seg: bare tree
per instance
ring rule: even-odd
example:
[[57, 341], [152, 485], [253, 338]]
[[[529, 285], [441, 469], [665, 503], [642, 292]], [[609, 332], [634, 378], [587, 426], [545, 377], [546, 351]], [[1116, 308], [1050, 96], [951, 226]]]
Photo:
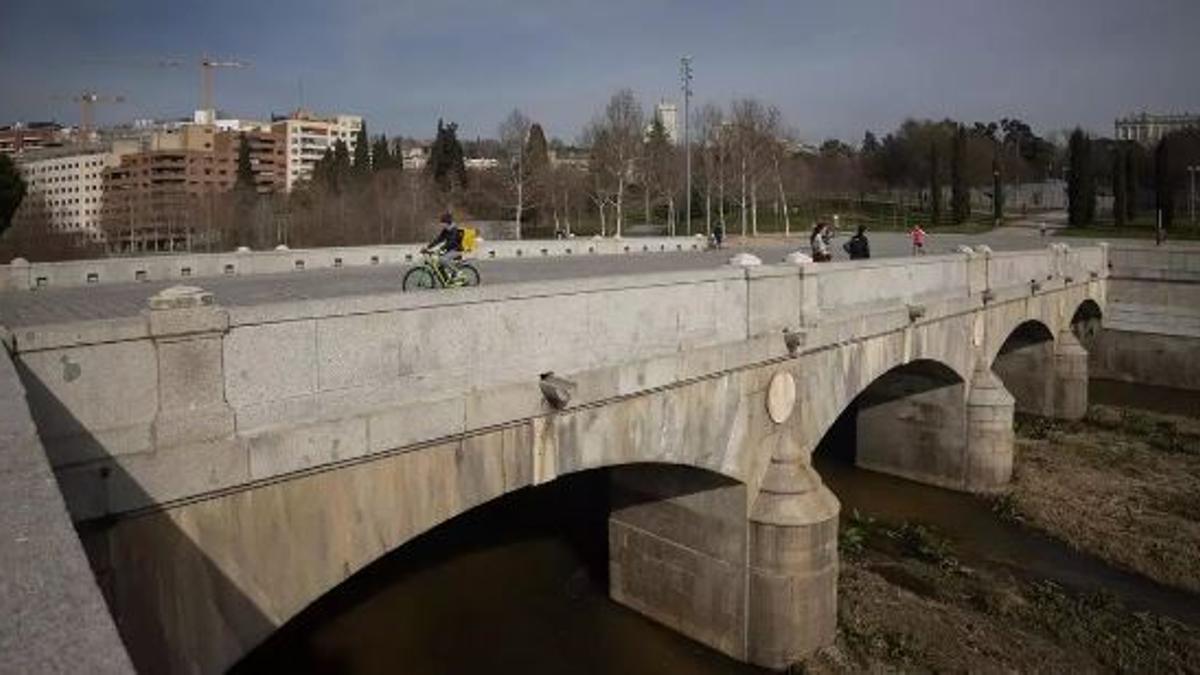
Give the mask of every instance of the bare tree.
[[532, 121], [518, 109], [514, 109], [500, 125], [498, 131], [500, 140], [501, 164], [507, 183], [515, 202], [513, 207], [515, 220], [517, 225], [517, 236], [520, 237], [523, 214], [527, 207], [526, 200], [528, 169], [525, 155], [526, 143]]
[[705, 231], [710, 236], [712, 232], [712, 206], [714, 194], [718, 195], [718, 204], [723, 197], [723, 163], [724, 159], [723, 142], [724, 115], [720, 107], [712, 104], [706, 104], [697, 111], [694, 124], [700, 144], [700, 167], [704, 188]]
[[740, 223], [742, 236], [747, 235], [748, 213], [751, 234], [757, 235], [757, 214], [758, 192], [766, 158], [766, 139], [770, 136], [768, 110], [757, 99], [739, 99], [732, 104], [733, 139], [740, 185], [738, 201], [741, 213]]
[[604, 203], [611, 203], [615, 208], [615, 236], [620, 237], [624, 224], [624, 205], [629, 185], [634, 173], [636, 162], [641, 152], [644, 123], [643, 111], [630, 89], [620, 89], [613, 95], [602, 116], [592, 121], [585, 131], [585, 140], [591, 147], [591, 168], [596, 187], [596, 200], [601, 212], [602, 228], [604, 223]]
[[790, 143], [789, 134], [782, 129], [782, 115], [776, 107], [772, 106], [768, 109], [763, 139], [778, 191], [779, 202], [782, 208], [785, 236], [790, 236], [791, 225], [789, 208], [784, 181], [785, 170], [783, 166], [786, 162]]

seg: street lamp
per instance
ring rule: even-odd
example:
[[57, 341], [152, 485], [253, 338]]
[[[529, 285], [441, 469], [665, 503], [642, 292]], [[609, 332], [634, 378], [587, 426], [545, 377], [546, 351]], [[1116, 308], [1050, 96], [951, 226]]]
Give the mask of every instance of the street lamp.
[[1196, 223], [1195, 207], [1196, 195], [1196, 175], [1200, 170], [1200, 165], [1192, 165], [1187, 167], [1187, 170], [1190, 175], [1189, 206], [1190, 222], [1194, 227]]
[[680, 72], [684, 102], [684, 137], [686, 172], [686, 209], [685, 222], [688, 236], [692, 234], [691, 223], [692, 210], [691, 163], [691, 149], [689, 135], [691, 84], [693, 78], [691, 64], [691, 56], [683, 56], [680, 61]]

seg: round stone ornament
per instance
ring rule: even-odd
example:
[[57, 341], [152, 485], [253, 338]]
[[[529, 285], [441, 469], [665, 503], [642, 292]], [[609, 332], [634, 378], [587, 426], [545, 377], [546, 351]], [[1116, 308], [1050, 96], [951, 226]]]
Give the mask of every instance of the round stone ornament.
[[770, 418], [777, 424], [783, 424], [791, 415], [795, 406], [797, 393], [794, 379], [789, 372], [778, 372], [771, 379], [767, 393], [767, 408]]

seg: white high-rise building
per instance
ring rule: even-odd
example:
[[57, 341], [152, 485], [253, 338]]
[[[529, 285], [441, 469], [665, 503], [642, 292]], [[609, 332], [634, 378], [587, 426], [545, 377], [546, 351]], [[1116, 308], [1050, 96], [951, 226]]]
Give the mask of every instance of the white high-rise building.
[[676, 104], [671, 102], [664, 101], [655, 106], [654, 116], [661, 122], [671, 143], [676, 145], [679, 141], [678, 112]]
[[272, 130], [283, 133], [286, 150], [286, 189], [290, 191], [297, 183], [311, 178], [314, 165], [339, 140], [343, 141], [352, 157], [357, 143], [357, 135], [363, 124], [362, 117], [353, 115], [337, 115], [327, 118], [319, 117], [307, 111], [297, 110], [288, 117], [273, 122]]
[[53, 233], [70, 234], [95, 242], [103, 241], [101, 218], [103, 202], [103, 175], [105, 168], [119, 165], [121, 155], [107, 148], [86, 149], [78, 148], [62, 148], [29, 153], [18, 161], [18, 166], [27, 185], [28, 192], [16, 216], [18, 220], [30, 217], [32, 209], [43, 205]]

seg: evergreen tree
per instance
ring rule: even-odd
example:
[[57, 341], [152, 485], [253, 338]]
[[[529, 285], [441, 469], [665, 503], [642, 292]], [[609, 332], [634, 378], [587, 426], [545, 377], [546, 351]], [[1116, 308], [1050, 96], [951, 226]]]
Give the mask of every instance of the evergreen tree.
[[243, 191], [256, 191], [255, 179], [251, 159], [251, 153], [248, 138], [244, 132], [240, 134], [240, 139], [237, 162], [235, 189]]
[[530, 197], [531, 211], [529, 218], [530, 222], [539, 223], [542, 212], [541, 207], [549, 204], [552, 200], [551, 192], [552, 188], [550, 177], [551, 169], [548, 144], [543, 129], [539, 123], [532, 123], [529, 128], [528, 136], [525, 146], [525, 169]]
[[1076, 128], [1070, 136], [1068, 148], [1069, 153], [1068, 200], [1069, 223], [1073, 226], [1086, 226], [1093, 222], [1095, 210], [1095, 194], [1094, 177], [1091, 158], [1091, 148], [1092, 142], [1081, 129]]
[[327, 188], [335, 188], [334, 161], [333, 147], [327, 147], [321, 158], [314, 164], [312, 175], [313, 182]]
[[993, 217], [994, 223], [998, 225], [1003, 220], [1004, 200], [1004, 191], [1001, 172], [1001, 166], [998, 158], [994, 157], [993, 162]]
[[463, 149], [457, 138], [457, 124], [452, 122], [447, 124], [439, 118], [437, 132], [430, 150], [430, 156], [426, 168], [443, 191], [467, 186], [467, 179]]
[[1112, 173], [1113, 211], [1114, 226], [1121, 227], [1126, 224], [1127, 204], [1127, 182], [1125, 173], [1126, 161], [1125, 156], [1127, 152], [1119, 144], [1112, 150]]
[[333, 151], [333, 175], [337, 183], [342, 184], [351, 175], [352, 165], [350, 155], [347, 144], [343, 140], [339, 139], [335, 143]]
[[0, 235], [11, 226], [13, 218], [27, 191], [27, 186], [15, 164], [7, 155], [0, 155]]
[[1126, 200], [1125, 204], [1126, 208], [1125, 219], [1126, 223], [1132, 223], [1136, 217], [1137, 213], [1140, 189], [1137, 173], [1137, 167], [1136, 146], [1130, 146], [1124, 154], [1124, 171], [1126, 183]]
[[1170, 168], [1170, 147], [1171, 135], [1160, 140], [1155, 149], [1155, 184], [1156, 209], [1161, 216], [1162, 229], [1170, 229], [1173, 221], [1174, 209], [1174, 188]]
[[371, 150], [366, 121], [364, 119], [356, 136], [353, 157], [353, 169], [352, 173], [355, 178], [362, 179], [371, 173], [371, 159], [370, 152]]
[[394, 162], [392, 157], [389, 143], [386, 135], [380, 135], [373, 143], [371, 149], [371, 158], [372, 168], [374, 172], [384, 171], [393, 168]]
[[957, 225], [966, 222], [970, 216], [970, 197], [966, 179], [967, 131], [963, 125], [957, 125], [953, 139], [951, 163], [951, 191], [953, 220]]
[[530, 172], [535, 175], [549, 167], [549, 149], [541, 124], [534, 123], [530, 126], [528, 140], [526, 146], [526, 161]]
[[940, 161], [937, 143], [935, 141], [930, 148], [930, 174], [929, 178], [930, 196], [931, 201], [930, 206], [930, 224], [935, 226], [941, 223], [942, 195], [942, 190], [940, 172]]

